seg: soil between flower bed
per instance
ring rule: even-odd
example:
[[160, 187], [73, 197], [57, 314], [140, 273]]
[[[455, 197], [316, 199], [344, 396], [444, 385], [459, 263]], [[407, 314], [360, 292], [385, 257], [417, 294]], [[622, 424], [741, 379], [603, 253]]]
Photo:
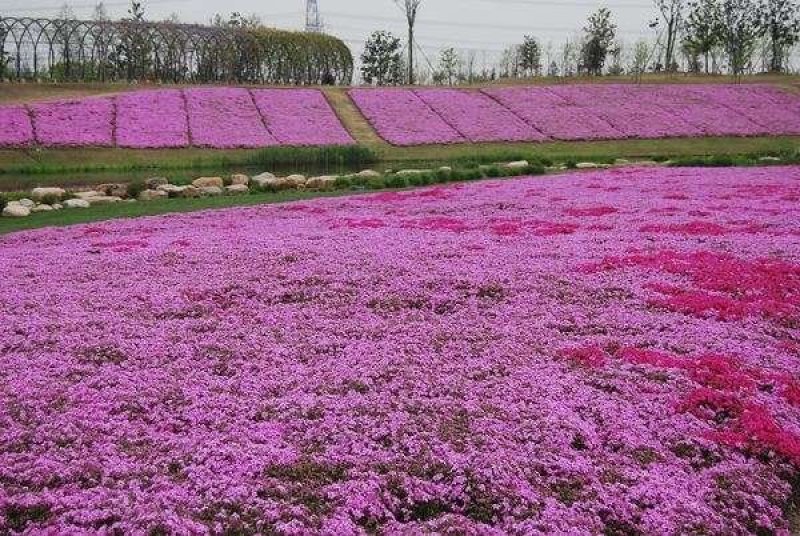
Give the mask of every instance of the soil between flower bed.
[[373, 530], [413, 534], [427, 529], [463, 533], [641, 532], [726, 534], [788, 529], [784, 513], [800, 461], [799, 364], [800, 265], [797, 222], [800, 167], [759, 169], [620, 169], [548, 179], [502, 180], [393, 193], [140, 219], [13, 234], [0, 238], [0, 348], [0, 530], [241, 531], [346, 534]]

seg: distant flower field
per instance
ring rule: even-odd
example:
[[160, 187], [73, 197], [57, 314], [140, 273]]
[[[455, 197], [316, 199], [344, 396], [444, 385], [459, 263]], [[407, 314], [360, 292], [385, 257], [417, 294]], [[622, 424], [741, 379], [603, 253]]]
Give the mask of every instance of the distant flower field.
[[678, 137], [788, 135], [800, 135], [800, 98], [772, 87], [759, 85], [597, 85], [492, 88], [483, 90], [403, 89], [354, 89], [350, 91], [352, 99], [383, 138], [394, 145], [415, 145], [440, 143], [562, 140], [647, 139]]
[[800, 167], [713, 169], [625, 167], [556, 177], [493, 181], [32, 231], [0, 238], [0, 533], [55, 534], [109, 533], [132, 534], [790, 534], [786, 511], [800, 466]]
[[194, 88], [196, 89], [139, 91], [108, 97], [85, 98], [81, 100], [38, 103], [27, 106], [0, 106], [0, 146], [18, 146], [39, 145], [49, 147], [89, 146], [135, 148], [170, 148], [190, 146], [216, 148], [254, 148], [277, 145], [312, 146], [353, 144], [353, 140], [341, 124], [322, 93], [316, 90], [218, 88]]

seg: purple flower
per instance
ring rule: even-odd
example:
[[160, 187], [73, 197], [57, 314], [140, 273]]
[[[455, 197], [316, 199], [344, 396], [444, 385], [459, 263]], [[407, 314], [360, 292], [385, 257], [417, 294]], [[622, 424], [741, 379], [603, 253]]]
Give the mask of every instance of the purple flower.
[[33, 140], [33, 133], [31, 120], [26, 108], [22, 106], [13, 105], [0, 107], [0, 146], [20, 146], [30, 144]]
[[119, 147], [144, 148], [157, 148], [184, 147], [189, 145], [187, 117], [183, 95], [180, 90], [158, 90], [121, 94], [116, 99], [116, 140]]
[[31, 104], [30, 108], [34, 118], [36, 141], [40, 144], [46, 146], [113, 146], [113, 127], [114, 105], [111, 98], [88, 98], [77, 101], [61, 101]]
[[268, 89], [266, 90], [252, 90], [253, 97], [267, 127], [272, 135], [283, 145], [307, 146], [320, 145], [346, 145], [353, 144], [354, 140], [344, 128], [322, 92], [318, 90], [306, 89]]

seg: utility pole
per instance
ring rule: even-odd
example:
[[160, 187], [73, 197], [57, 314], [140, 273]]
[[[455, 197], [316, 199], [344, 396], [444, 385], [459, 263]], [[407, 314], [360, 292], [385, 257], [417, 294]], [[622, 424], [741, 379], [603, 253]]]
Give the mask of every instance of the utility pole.
[[320, 15], [318, 0], [306, 0], [306, 32], [313, 33], [322, 33], [323, 27]]

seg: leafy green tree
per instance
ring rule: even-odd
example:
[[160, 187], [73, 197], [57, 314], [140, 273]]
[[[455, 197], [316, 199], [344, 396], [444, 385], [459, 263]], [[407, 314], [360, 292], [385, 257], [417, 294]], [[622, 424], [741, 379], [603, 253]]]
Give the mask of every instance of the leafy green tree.
[[585, 35], [584, 44], [581, 53], [583, 67], [589, 74], [596, 75], [601, 75], [607, 57], [615, 39], [617, 26], [612, 20], [612, 15], [609, 9], [605, 8], [601, 8], [590, 16], [587, 23], [583, 30]]
[[692, 55], [703, 56], [705, 72], [709, 73], [711, 52], [721, 44], [721, 15], [719, 0], [693, 0], [689, 5], [689, 13], [685, 25], [684, 48]]
[[435, 76], [435, 82], [452, 86], [458, 79], [462, 62], [457, 52], [454, 48], [450, 47], [445, 49], [441, 52], [438, 65], [438, 69]]
[[735, 77], [742, 75], [750, 63], [760, 31], [757, 6], [753, 0], [721, 0], [720, 7], [720, 20], [719, 31], [721, 42], [728, 59], [730, 71]]
[[636, 42], [634, 49], [632, 70], [637, 83], [641, 82], [643, 76], [647, 69], [652, 57], [654, 48], [647, 40], [642, 39]]
[[542, 67], [541, 54], [541, 48], [538, 40], [534, 37], [525, 35], [523, 43], [519, 47], [519, 56], [518, 54], [519, 67], [524, 76], [540, 76]]
[[762, 35], [767, 39], [770, 49], [770, 72], [780, 72], [784, 70], [786, 60], [792, 47], [800, 40], [800, 4], [795, 0], [761, 0], [758, 10], [759, 25]]
[[368, 38], [361, 56], [361, 72], [364, 82], [368, 84], [375, 84], [380, 86], [401, 84], [403, 80], [401, 53], [402, 47], [400, 39], [389, 32], [383, 31], [376, 31]]

